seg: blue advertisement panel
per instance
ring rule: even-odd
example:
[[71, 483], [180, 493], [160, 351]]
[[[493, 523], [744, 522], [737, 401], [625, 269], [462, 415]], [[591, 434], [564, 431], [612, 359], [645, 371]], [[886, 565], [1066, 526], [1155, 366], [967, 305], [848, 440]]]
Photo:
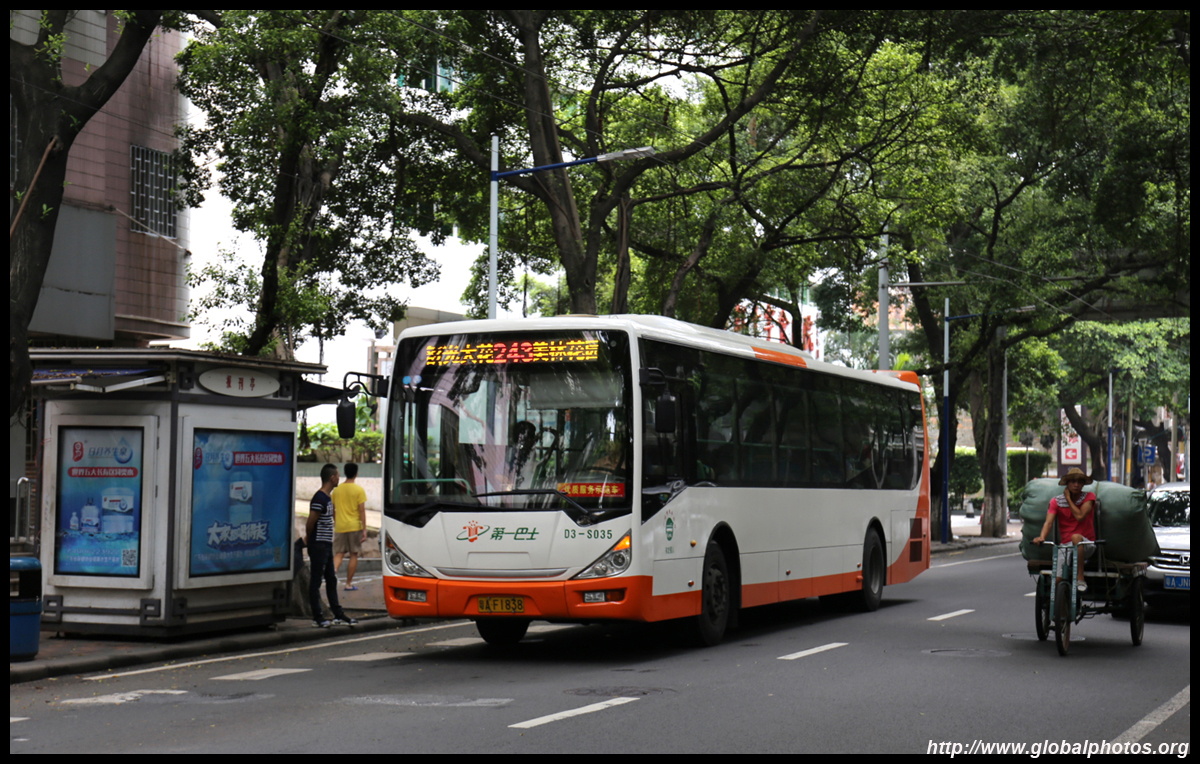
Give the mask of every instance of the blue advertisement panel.
[[143, 428], [81, 427], [61, 427], [59, 431], [58, 454], [58, 479], [54, 565], [56, 574], [138, 577], [140, 573], [144, 439]]
[[293, 433], [208, 429], [196, 428], [194, 432], [190, 566], [190, 576], [226, 575], [240, 573], [285, 570], [290, 568], [293, 468]]

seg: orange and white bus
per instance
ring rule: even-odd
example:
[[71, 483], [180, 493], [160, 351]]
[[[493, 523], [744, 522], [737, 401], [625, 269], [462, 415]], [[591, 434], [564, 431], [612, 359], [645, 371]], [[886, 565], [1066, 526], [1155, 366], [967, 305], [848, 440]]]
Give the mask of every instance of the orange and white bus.
[[871, 611], [878, 607], [884, 585], [908, 581], [929, 566], [929, 481], [923, 401], [913, 372], [861, 372], [819, 362], [791, 347], [648, 315], [456, 322], [408, 329], [400, 337], [389, 395], [384, 480], [384, 587], [387, 610], [392, 617], [471, 617], [488, 643], [519, 642], [531, 620], [574, 622], [687, 619], [698, 643], [715, 645], [743, 608], [820, 595], [844, 594]]

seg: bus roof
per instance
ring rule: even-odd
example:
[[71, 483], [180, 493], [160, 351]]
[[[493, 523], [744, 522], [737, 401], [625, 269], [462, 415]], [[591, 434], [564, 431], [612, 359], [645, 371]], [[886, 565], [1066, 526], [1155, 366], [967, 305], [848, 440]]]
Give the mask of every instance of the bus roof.
[[805, 368], [820, 372], [862, 379], [890, 386], [920, 386], [916, 373], [909, 371], [861, 371], [817, 360], [809, 354], [787, 344], [697, 325], [658, 315], [623, 314], [611, 315], [580, 315], [576, 314], [546, 318], [470, 320], [422, 325], [404, 330], [399, 338], [468, 333], [589, 329], [602, 329], [624, 331], [639, 337], [664, 341], [695, 348]]

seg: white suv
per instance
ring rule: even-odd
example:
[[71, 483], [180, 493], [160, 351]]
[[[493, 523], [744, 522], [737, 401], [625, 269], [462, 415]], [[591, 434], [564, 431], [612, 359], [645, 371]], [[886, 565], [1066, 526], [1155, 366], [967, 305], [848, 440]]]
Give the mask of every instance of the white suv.
[[1171, 482], [1153, 489], [1148, 496], [1149, 515], [1161, 553], [1150, 558], [1146, 584], [1148, 597], [1178, 596], [1183, 602], [1190, 602], [1190, 484], [1183, 482]]

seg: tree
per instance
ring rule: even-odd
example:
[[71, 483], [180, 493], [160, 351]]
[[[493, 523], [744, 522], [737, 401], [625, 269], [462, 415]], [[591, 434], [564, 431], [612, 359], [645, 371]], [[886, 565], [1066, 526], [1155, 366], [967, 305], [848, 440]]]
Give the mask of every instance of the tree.
[[[609, 220], [646, 171], [687, 161], [728, 136], [745, 116], [772, 97], [820, 27], [821, 13], [794, 14], [773, 12], [750, 15], [726, 11], [656, 11], [508, 12], [476, 11], [447, 15], [439, 32], [462, 47], [447, 52], [469, 83], [450, 99], [461, 110], [456, 120], [412, 112], [407, 119], [452, 139], [460, 153], [483, 171], [490, 165], [486, 144], [492, 133], [503, 134], [506, 158], [528, 167], [562, 163], [566, 156], [587, 157], [626, 147], [654, 143], [654, 135], [668, 135], [676, 147], [663, 150], [656, 157], [630, 163], [593, 165], [573, 177], [564, 169], [508, 179], [512, 187], [539, 200], [555, 258], [564, 270], [574, 312], [596, 313], [602, 246], [607, 240]], [[670, 95], [658, 85], [686, 76], [717, 82], [720, 108], [692, 132], [682, 134], [672, 131], [671, 110], [688, 99]], [[652, 119], [648, 113], [656, 106], [662, 110]]]
[[[1158, 319], [1120, 324], [1080, 322], [1064, 334], [1060, 355], [1069, 372], [1058, 392], [1057, 403], [1064, 410], [1074, 429], [1088, 445], [1092, 458], [1092, 477], [1103, 478], [1106, 473], [1107, 425], [1122, 433], [1130, 423], [1127, 414], [1132, 403], [1135, 439], [1146, 437], [1154, 440], [1165, 466], [1170, 466], [1172, 457], [1170, 432], [1150, 422], [1156, 408], [1163, 407], [1179, 413], [1180, 404], [1190, 392], [1190, 319]], [[1114, 406], [1114, 422], [1107, 422], [1108, 400], [1107, 378], [1111, 370], [1115, 376], [1114, 393], [1120, 402]]]
[[66, 24], [74, 12], [67, 10], [40, 11], [38, 37], [32, 45], [21, 44], [10, 37], [10, 95], [16, 116], [15, 130], [21, 140], [16, 159], [17, 180], [10, 219], [10, 417], [15, 416], [29, 395], [32, 368], [29, 360], [28, 333], [50, 257], [56, 227], [63, 200], [67, 163], [73, 144], [93, 116], [106, 104], [135, 66], [147, 41], [160, 23], [177, 26], [184, 20], [173, 13], [164, 19], [163, 10], [116, 11], [123, 28], [108, 60], [78, 81], [72, 76], [64, 76], [62, 65]]
[[[1190, 160], [1185, 147], [1189, 136], [1187, 76], [1179, 71], [1174, 35], [1166, 45], [1161, 32], [1173, 26], [1146, 14], [1069, 13], [1049, 15], [1037, 26], [993, 43], [991, 81], [985, 141], [962, 161], [959, 212], [947, 222], [944, 248], [908, 265], [911, 281], [964, 278], [968, 286], [952, 293], [956, 305], [969, 304], [974, 320], [954, 323], [953, 336], [952, 397], [975, 374], [984, 380], [973, 415], [982, 426], [977, 439], [987, 495], [983, 534], [1004, 533], [1004, 352], [1025, 342], [1055, 336], [1079, 318], [1108, 311], [1117, 303], [1168, 307], [1189, 286], [1190, 233]], [[914, 303], [929, 348], [940, 345], [941, 329], [933, 300], [943, 295], [937, 288], [915, 288]], [[1129, 198], [1128, 206], [1142, 213], [1114, 218], [1106, 203], [1117, 184]], [[1134, 140], [1147, 122], [1147, 114], [1163, 126], [1152, 139]], [[1109, 55], [1132, 39], [1143, 41], [1121, 59]], [[1129, 144], [1152, 144], [1154, 161], [1146, 163], [1147, 152], [1129, 150]]]
[[[377, 329], [402, 316], [402, 306], [380, 288], [405, 279], [416, 286], [433, 278], [437, 270], [409, 238], [411, 229], [443, 238], [444, 212], [454, 206], [456, 160], [434, 134], [414, 129], [402, 116], [420, 97], [400, 84], [409, 58], [424, 55], [404, 16], [392, 11], [278, 10], [274, 11], [226, 11], [181, 54], [181, 91], [206, 113], [206, 125], [188, 131], [185, 147], [193, 158], [193, 174], [203, 179], [202, 158], [215, 153], [222, 173], [220, 188], [234, 203], [234, 227], [251, 232], [263, 243], [264, 257], [253, 292], [237, 294], [254, 302], [254, 322], [227, 334], [233, 348], [253, 355], [270, 351], [290, 357], [305, 328], [320, 339], [339, 335], [350, 320], [363, 320]], [[248, 282], [233, 269], [219, 267], [201, 276], [219, 284]], [[429, 188], [443, 189], [441, 212], [429, 204]]]

